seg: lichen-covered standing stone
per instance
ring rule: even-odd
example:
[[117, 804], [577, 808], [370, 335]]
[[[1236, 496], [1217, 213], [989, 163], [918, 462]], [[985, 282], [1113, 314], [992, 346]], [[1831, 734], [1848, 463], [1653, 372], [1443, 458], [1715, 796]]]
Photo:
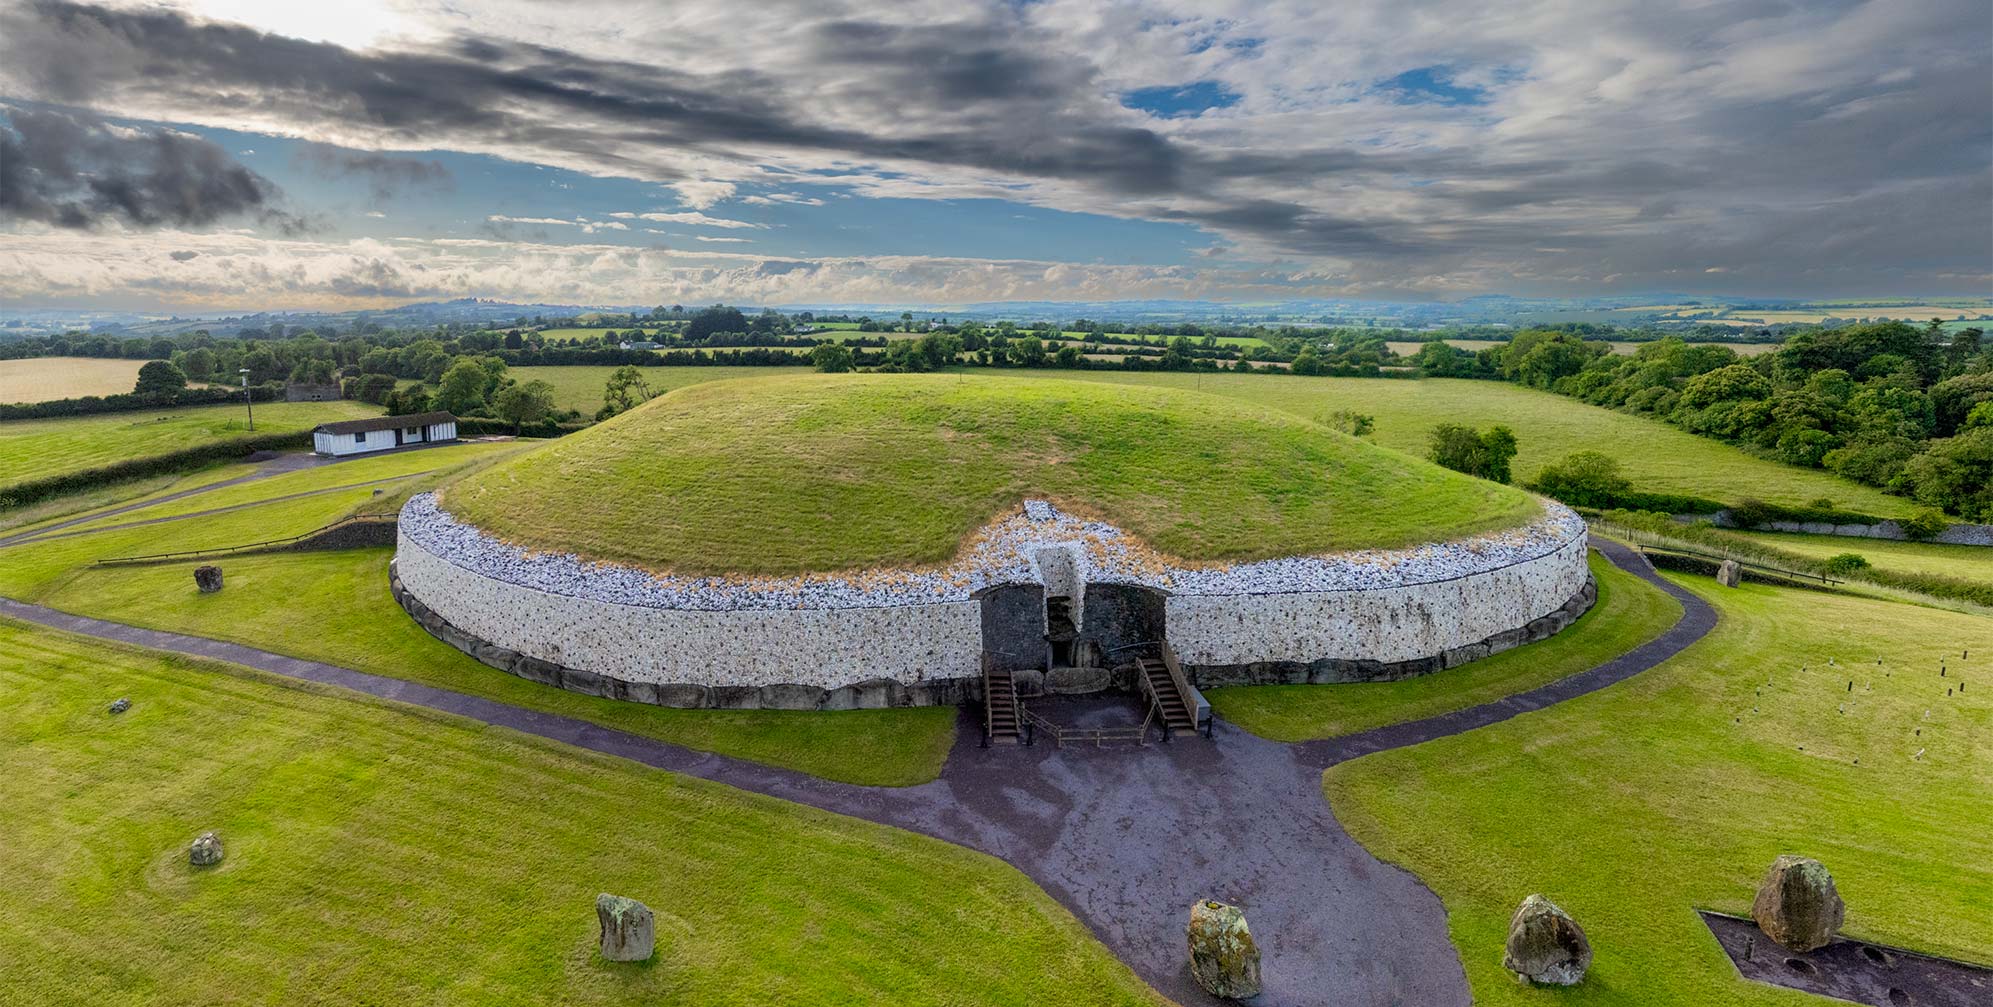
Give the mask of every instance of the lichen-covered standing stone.
[[1582, 930], [1568, 914], [1540, 894], [1530, 894], [1521, 904], [1511, 919], [1502, 965], [1521, 979], [1540, 984], [1573, 985], [1582, 980], [1592, 960], [1592, 950]]
[[597, 896], [596, 907], [601, 930], [600, 944], [603, 957], [611, 961], [640, 961], [650, 959], [654, 950], [654, 919], [652, 911], [642, 903], [633, 899], [604, 893]]
[[1818, 860], [1792, 855], [1781, 855], [1775, 860], [1758, 889], [1752, 908], [1753, 919], [1764, 933], [1779, 944], [1793, 951], [1811, 951], [1827, 945], [1845, 920], [1845, 906], [1827, 869]]
[[1720, 564], [1716, 577], [1718, 583], [1722, 586], [1734, 588], [1739, 586], [1741, 582], [1741, 567], [1738, 561], [1727, 559]]
[[194, 578], [201, 593], [212, 593], [220, 591], [224, 582], [221, 567], [210, 565], [198, 566], [194, 571]]
[[189, 863], [197, 867], [209, 866], [220, 862], [223, 858], [223, 847], [216, 833], [210, 830], [199, 835], [189, 847]]
[[1252, 998], [1261, 992], [1261, 956], [1241, 910], [1237, 907], [1209, 900], [1202, 900], [1192, 905], [1188, 927], [1188, 942], [1193, 976], [1202, 987], [1215, 996], [1236, 999]]

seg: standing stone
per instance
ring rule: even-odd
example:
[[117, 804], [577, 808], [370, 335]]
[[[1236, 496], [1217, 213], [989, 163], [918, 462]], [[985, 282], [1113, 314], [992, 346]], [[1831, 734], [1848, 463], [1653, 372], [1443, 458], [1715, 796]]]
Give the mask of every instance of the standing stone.
[[600, 941], [601, 953], [605, 959], [619, 962], [648, 960], [654, 952], [654, 919], [652, 911], [642, 903], [633, 899], [604, 893], [597, 896], [596, 906], [601, 932]]
[[1261, 956], [1241, 910], [1237, 907], [1205, 899], [1192, 905], [1188, 927], [1188, 940], [1193, 978], [1214, 996], [1235, 999], [1251, 998], [1261, 992]]
[[128, 698], [120, 697], [108, 706], [108, 712], [113, 715], [120, 714], [129, 710], [132, 704]]
[[1802, 952], [1815, 950], [1828, 944], [1844, 921], [1845, 906], [1827, 869], [1817, 860], [1791, 855], [1781, 855], [1776, 859], [1759, 887], [1752, 906], [1753, 919], [1767, 936], [1788, 949]]
[[1726, 559], [1719, 566], [1716, 578], [1719, 584], [1726, 587], [1734, 588], [1739, 586], [1741, 581], [1741, 566], [1736, 560]]
[[224, 582], [221, 567], [210, 565], [198, 566], [194, 571], [194, 578], [201, 593], [212, 593], [220, 591]]
[[196, 867], [204, 867], [219, 863], [223, 858], [223, 847], [216, 833], [212, 831], [205, 831], [194, 840], [189, 849], [189, 863]]
[[1582, 980], [1592, 960], [1592, 950], [1583, 931], [1570, 916], [1540, 894], [1531, 894], [1521, 904], [1511, 919], [1502, 965], [1523, 980], [1539, 984], [1573, 985]]

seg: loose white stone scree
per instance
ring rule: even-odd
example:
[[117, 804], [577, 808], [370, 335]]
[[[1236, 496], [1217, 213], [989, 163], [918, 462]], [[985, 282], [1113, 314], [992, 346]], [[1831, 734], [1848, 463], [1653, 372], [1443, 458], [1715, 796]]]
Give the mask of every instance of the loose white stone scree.
[[539, 660], [625, 682], [714, 686], [798, 685], [829, 689], [882, 678], [907, 683], [977, 677], [983, 648], [978, 591], [1004, 584], [1045, 584], [1037, 558], [1051, 546], [1080, 567], [1057, 578], [1143, 586], [1164, 592], [1168, 639], [1187, 665], [1234, 665], [1265, 661], [1365, 660], [1389, 663], [1427, 658], [1522, 627], [1561, 608], [1587, 585], [1584, 522], [1568, 509], [1545, 500], [1543, 516], [1521, 528], [1408, 549], [1360, 551], [1235, 564], [1184, 565], [1171, 562], [1112, 525], [1079, 519], [1035, 500], [973, 535], [960, 559], [944, 567], [788, 577], [679, 577], [510, 546], [454, 518], [425, 493], [409, 500], [399, 518], [396, 572], [405, 593], [469, 636]]

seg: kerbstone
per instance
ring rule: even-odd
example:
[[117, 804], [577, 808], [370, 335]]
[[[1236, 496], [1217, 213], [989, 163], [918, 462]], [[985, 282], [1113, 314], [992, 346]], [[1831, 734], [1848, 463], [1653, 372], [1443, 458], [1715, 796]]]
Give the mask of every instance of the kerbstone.
[[1187, 932], [1192, 975], [1202, 988], [1215, 996], [1231, 999], [1244, 999], [1257, 996], [1262, 990], [1261, 956], [1243, 913], [1238, 907], [1210, 900], [1202, 900], [1192, 905]]
[[630, 898], [603, 893], [597, 896], [596, 907], [600, 929], [600, 951], [606, 960], [620, 962], [644, 961], [652, 957], [655, 945], [655, 925], [653, 912], [643, 903]]
[[1550, 985], [1574, 985], [1582, 980], [1592, 960], [1592, 949], [1582, 929], [1568, 914], [1540, 894], [1532, 894], [1526, 897], [1513, 915], [1505, 944], [1503, 967], [1528, 982]]
[[1818, 860], [1792, 855], [1780, 855], [1773, 863], [1759, 887], [1752, 906], [1752, 916], [1762, 931], [1780, 945], [1795, 951], [1811, 951], [1827, 945], [1844, 922], [1845, 906], [1827, 869]]

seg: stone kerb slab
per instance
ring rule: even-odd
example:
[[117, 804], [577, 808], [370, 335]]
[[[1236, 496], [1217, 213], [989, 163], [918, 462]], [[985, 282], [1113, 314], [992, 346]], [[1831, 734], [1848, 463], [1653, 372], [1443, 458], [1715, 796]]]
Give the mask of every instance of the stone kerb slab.
[[884, 576], [682, 580], [565, 556], [532, 555], [460, 525], [424, 494], [411, 500], [400, 517], [391, 585], [399, 602], [429, 631], [496, 668], [573, 691], [671, 706], [808, 709], [954, 704], [975, 696], [985, 644], [980, 592], [998, 584], [1042, 584], [1038, 551], [1053, 544], [1075, 560], [1074, 585], [1123, 583], [1163, 593], [1167, 636], [1199, 685], [1273, 681], [1344, 681], [1404, 677], [1448, 667], [1555, 633], [1587, 610], [1597, 595], [1586, 568], [1585, 526], [1572, 512], [1552, 503], [1533, 525], [1471, 539], [1411, 548], [1194, 568], [1171, 567], [1111, 526], [1072, 518], [1039, 501], [985, 529], [969, 558], [943, 570]]

